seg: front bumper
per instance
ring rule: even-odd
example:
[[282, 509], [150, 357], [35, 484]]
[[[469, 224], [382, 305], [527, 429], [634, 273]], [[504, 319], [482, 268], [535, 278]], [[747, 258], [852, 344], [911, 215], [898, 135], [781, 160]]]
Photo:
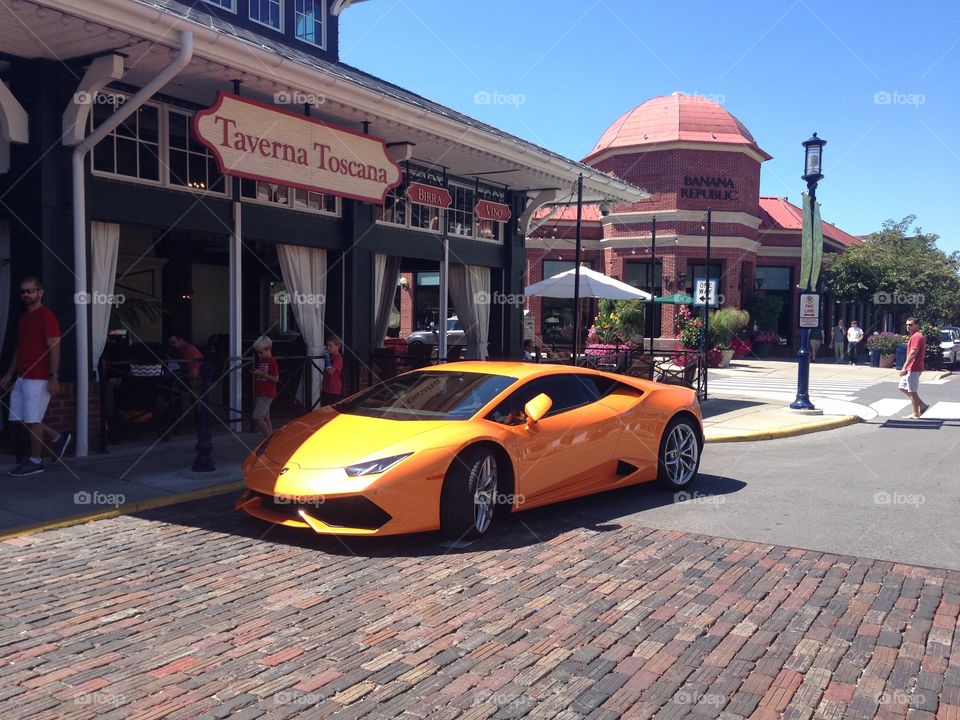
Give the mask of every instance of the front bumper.
[[265, 455], [259, 458], [252, 455], [243, 463], [243, 476], [247, 489], [236, 504], [236, 508], [262, 520], [290, 527], [308, 528], [319, 534], [344, 535], [388, 535], [439, 530], [439, 498], [450, 455], [446, 450], [426, 450], [418, 453], [381, 474], [362, 477], [347, 477], [342, 469], [305, 469], [293, 462], [277, 463]]

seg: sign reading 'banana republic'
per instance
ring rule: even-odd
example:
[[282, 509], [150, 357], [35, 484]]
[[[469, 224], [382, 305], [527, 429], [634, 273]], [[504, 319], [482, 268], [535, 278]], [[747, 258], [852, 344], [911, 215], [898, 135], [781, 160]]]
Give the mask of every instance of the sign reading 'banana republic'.
[[221, 170], [224, 174], [316, 191], [378, 204], [382, 204], [388, 190], [400, 183], [401, 173], [399, 167], [389, 156], [382, 139], [363, 134], [232, 94], [220, 92], [215, 105], [196, 114], [193, 121], [195, 134], [213, 153]]

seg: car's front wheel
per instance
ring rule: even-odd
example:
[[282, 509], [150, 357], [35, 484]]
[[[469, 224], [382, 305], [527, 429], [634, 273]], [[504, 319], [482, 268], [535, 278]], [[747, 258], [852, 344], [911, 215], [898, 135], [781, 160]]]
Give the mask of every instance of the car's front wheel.
[[449, 468], [442, 488], [440, 502], [440, 525], [443, 533], [457, 539], [468, 539], [482, 536], [489, 529], [497, 503], [498, 464], [494, 454], [489, 448], [479, 447], [466, 449], [456, 457]]
[[667, 426], [660, 444], [658, 468], [658, 479], [661, 485], [671, 489], [680, 489], [688, 487], [696, 477], [699, 465], [702, 446], [698, 430], [694, 422], [686, 417], [679, 417], [672, 420]]

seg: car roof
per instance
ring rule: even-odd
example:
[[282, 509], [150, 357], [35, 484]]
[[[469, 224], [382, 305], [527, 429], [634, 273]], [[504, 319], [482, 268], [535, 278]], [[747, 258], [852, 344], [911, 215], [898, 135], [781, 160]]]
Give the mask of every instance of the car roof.
[[508, 376], [523, 379], [543, 375], [563, 373], [603, 374], [593, 370], [567, 365], [548, 363], [536, 363], [516, 361], [460, 361], [432, 366], [420, 369], [424, 371], [441, 371], [472, 372]]

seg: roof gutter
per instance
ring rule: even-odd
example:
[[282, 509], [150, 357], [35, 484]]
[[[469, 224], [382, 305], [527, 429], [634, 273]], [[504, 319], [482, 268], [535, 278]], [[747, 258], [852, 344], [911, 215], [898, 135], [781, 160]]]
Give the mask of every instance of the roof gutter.
[[78, 301], [87, 295], [87, 232], [84, 165], [84, 157], [99, 142], [136, 111], [185, 67], [189, 64], [193, 54], [193, 36], [190, 31], [180, 32], [180, 48], [175, 58], [129, 100], [121, 105], [105, 122], [75, 146], [72, 155], [74, 258], [76, 330], [76, 369], [77, 399], [76, 456], [81, 457], [88, 455], [89, 441], [89, 388], [90, 370], [89, 305]]
[[[336, 87], [341, 101], [363, 112], [412, 126], [411, 117], [422, 119], [421, 129], [453, 143], [464, 143], [464, 128], [461, 122], [366, 89], [347, 80], [300, 64], [248, 42], [225, 35], [210, 27], [184, 19], [196, 37], [199, 56], [255, 76], [291, 86], [299, 85], [304, 91], [314, 91], [318, 81], [331, 88]], [[604, 199], [621, 202], [634, 202], [649, 198], [646, 191], [588, 166], [536, 148], [536, 146], [471, 128], [469, 133], [474, 149], [500, 157], [511, 155], [511, 160], [564, 185], [575, 183], [579, 174], [583, 174], [585, 201]], [[97, 4], [84, 0], [31, 0], [34, 2], [156, 42], [172, 44], [170, 25], [160, 22], [171, 19], [171, 15], [136, 0], [98, 0]], [[523, 156], [523, 162], [513, 158]]]

